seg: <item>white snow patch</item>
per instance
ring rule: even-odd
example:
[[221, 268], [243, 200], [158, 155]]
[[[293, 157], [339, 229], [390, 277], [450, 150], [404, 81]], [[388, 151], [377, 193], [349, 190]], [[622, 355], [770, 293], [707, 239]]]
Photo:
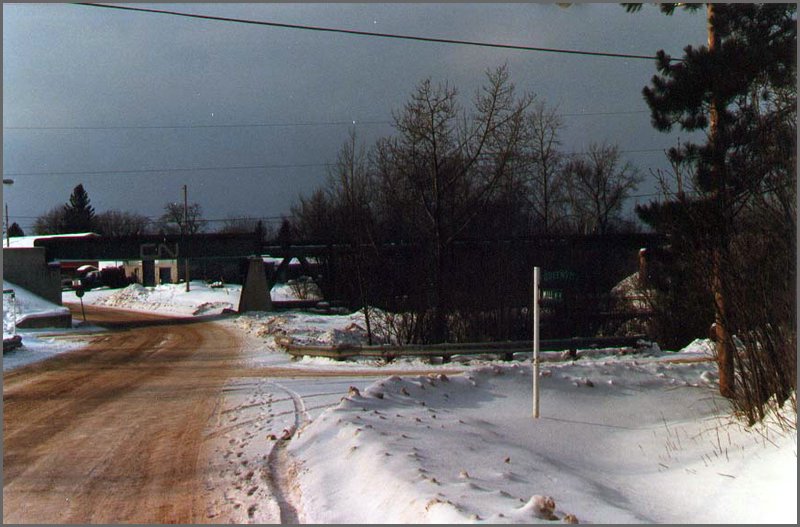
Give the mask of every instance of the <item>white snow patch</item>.
[[680, 350], [679, 353], [687, 355], [690, 354], [709, 357], [715, 357], [715, 350], [714, 343], [709, 339], [696, 339]]
[[[78, 349], [86, 345], [86, 341], [75, 335], [75, 330], [60, 330], [56, 335], [50, 330], [18, 330], [18, 335], [22, 336], [22, 347], [3, 353], [3, 371], [9, 371], [33, 363], [48, 359], [59, 354]], [[87, 328], [82, 328], [81, 333], [85, 332]]]
[[69, 309], [50, 302], [40, 297], [21, 287], [6, 280], [3, 284], [4, 291], [10, 289], [14, 291], [15, 303], [15, 309], [6, 305], [5, 298], [3, 308], [5, 322], [6, 318], [14, 318], [17, 324], [30, 317], [53, 316], [63, 315], [69, 313]]
[[796, 433], [769, 426], [747, 428], [725, 417], [730, 409], [701, 378], [708, 373], [708, 363], [673, 364], [659, 360], [635, 361], [627, 357], [555, 364], [548, 367], [550, 375], [542, 378], [542, 417], [535, 421], [531, 416], [531, 370], [528, 365], [490, 366], [469, 370], [466, 374], [384, 378], [358, 393], [354, 391], [299, 432], [288, 448], [299, 464], [300, 505], [307, 521], [317, 523], [416, 523], [439, 522], [542, 523], [557, 519], [564, 522], [623, 523], [796, 522]]
[[[133, 284], [122, 289], [97, 289], [86, 292], [83, 298], [84, 303], [93, 305], [173, 315], [191, 316], [220, 314], [225, 309], [234, 309], [238, 307], [241, 285], [227, 285], [221, 288], [213, 288], [202, 281], [191, 281], [188, 293], [185, 284], [163, 284], [153, 287], [145, 287], [139, 284]], [[65, 291], [62, 296], [65, 302], [80, 302], [72, 291]]]

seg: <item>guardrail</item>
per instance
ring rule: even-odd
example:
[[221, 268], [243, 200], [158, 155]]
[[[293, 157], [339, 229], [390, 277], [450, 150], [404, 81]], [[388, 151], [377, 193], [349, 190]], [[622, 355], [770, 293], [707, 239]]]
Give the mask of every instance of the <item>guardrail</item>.
[[[330, 346], [315, 346], [295, 343], [291, 337], [279, 336], [274, 340], [291, 355], [297, 357], [305, 356], [330, 358], [337, 360], [343, 360], [355, 358], [381, 358], [389, 361], [401, 357], [441, 357], [446, 363], [455, 355], [472, 355], [495, 354], [501, 356], [506, 360], [511, 360], [514, 353], [532, 351], [532, 341], [487, 342], [483, 343], [448, 343], [428, 345], [411, 345], [399, 346], [395, 345], [357, 346], [346, 344]], [[644, 334], [626, 337], [577, 337], [565, 339], [549, 339], [540, 341], [540, 351], [568, 351], [568, 356], [577, 357], [578, 350], [620, 347], [639, 347], [648, 342]]]

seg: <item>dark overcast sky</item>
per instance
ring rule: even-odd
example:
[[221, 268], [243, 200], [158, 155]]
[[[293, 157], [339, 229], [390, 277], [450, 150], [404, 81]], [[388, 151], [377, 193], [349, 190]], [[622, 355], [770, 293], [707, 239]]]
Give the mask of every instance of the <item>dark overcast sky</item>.
[[[507, 63], [514, 83], [565, 113], [564, 150], [581, 152], [592, 141], [617, 143], [627, 159], [643, 172], [666, 167], [663, 153], [630, 151], [672, 147], [680, 135], [655, 132], [640, 91], [655, 72], [654, 61], [577, 56], [380, 39], [225, 23], [61, 4], [3, 4], [3, 171], [16, 182], [3, 188], [12, 219], [28, 230], [36, 216], [66, 201], [73, 186], [83, 182], [97, 211], [121, 209], [158, 217], [167, 201], [182, 201], [182, 185], [188, 184], [190, 201], [200, 202], [207, 219], [235, 216], [276, 216], [287, 212], [300, 193], [307, 193], [324, 181], [327, 168], [318, 165], [333, 162], [347, 132], [346, 124], [307, 124], [356, 122], [358, 135], [369, 145], [379, 136], [391, 134], [391, 111], [400, 107], [420, 80], [427, 77], [457, 85], [465, 103], [482, 81], [485, 70]], [[135, 6], [277, 22], [535, 46], [652, 55], [661, 48], [678, 57], [685, 46], [705, 44], [705, 25], [703, 12], [666, 17], [653, 6], [631, 15], [617, 4], [579, 4], [564, 8], [549, 4], [263, 4], [139, 4]], [[126, 170], [180, 169], [255, 165], [296, 165], [288, 168], [122, 173]], [[191, 128], [125, 128], [121, 127], [260, 124], [291, 124], [292, 126]], [[99, 172], [70, 175], [15, 175], [16, 173]], [[60, 130], [18, 129], [14, 127], [74, 127]], [[571, 115], [631, 111], [643, 113], [608, 115]], [[653, 192], [653, 182], [648, 180], [639, 192]], [[116, 127], [112, 129], [74, 129], [94, 126]]]

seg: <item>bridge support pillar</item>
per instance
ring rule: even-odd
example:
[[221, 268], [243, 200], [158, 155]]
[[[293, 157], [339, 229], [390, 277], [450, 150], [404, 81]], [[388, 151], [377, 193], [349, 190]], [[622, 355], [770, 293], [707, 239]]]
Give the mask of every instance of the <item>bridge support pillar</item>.
[[264, 267], [263, 259], [259, 258], [248, 258], [248, 269], [244, 285], [242, 289], [238, 310], [239, 313], [250, 311], [272, 311], [273, 307], [270, 295], [270, 289]]
[[155, 280], [155, 264], [154, 260], [142, 260], [142, 285], [146, 287], [153, 287], [156, 285]]

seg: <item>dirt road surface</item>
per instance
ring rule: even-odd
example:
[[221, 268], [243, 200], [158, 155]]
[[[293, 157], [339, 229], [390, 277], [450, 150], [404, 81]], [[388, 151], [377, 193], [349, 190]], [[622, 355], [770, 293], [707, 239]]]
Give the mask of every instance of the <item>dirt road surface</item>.
[[[249, 361], [245, 343], [236, 330], [203, 318], [172, 318], [151, 314], [86, 306], [88, 322], [108, 328], [108, 332], [89, 335], [87, 347], [3, 373], [3, 523], [297, 523], [299, 516], [288, 501], [290, 484], [284, 477], [289, 467], [270, 435], [281, 435], [282, 428], [296, 429], [308, 419], [302, 396], [281, 383], [317, 379], [323, 391], [336, 387], [333, 393], [320, 393], [313, 387], [308, 396], [319, 406], [321, 395], [331, 397], [335, 405], [353, 377], [368, 383], [370, 378], [400, 374], [407, 375], [424, 374], [428, 370], [299, 370], [295, 368], [256, 365]], [[79, 305], [69, 305], [77, 321], [82, 317]]]
[[202, 433], [218, 403], [223, 386], [239, 367], [241, 345], [238, 336], [218, 323], [204, 321], [166, 318], [161, 316], [87, 307], [87, 318], [113, 330], [92, 338], [89, 347], [5, 373], [3, 391], [3, 523], [198, 523], [206, 521], [205, 506], [209, 498], [204, 483], [208, 466]]

